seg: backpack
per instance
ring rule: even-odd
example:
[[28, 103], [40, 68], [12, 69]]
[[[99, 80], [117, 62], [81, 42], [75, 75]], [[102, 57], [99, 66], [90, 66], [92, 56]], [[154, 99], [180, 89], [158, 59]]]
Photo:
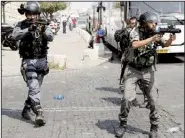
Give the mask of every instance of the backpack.
[[129, 37], [130, 33], [127, 29], [128, 28], [123, 28], [125, 29], [118, 30], [115, 32], [114, 37], [115, 41], [118, 43], [119, 43], [121, 51], [124, 53], [125, 49], [126, 47], [127, 49], [130, 44], [130, 35]]

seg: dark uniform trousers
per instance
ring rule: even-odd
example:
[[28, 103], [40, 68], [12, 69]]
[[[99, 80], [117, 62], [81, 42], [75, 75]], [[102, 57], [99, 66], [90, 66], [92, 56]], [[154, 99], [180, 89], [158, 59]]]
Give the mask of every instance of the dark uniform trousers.
[[26, 82], [29, 89], [28, 94], [28, 98], [29, 98], [35, 103], [41, 104], [40, 103], [40, 89], [43, 81], [44, 75], [46, 75], [48, 73], [49, 69], [47, 63], [47, 59], [45, 58], [41, 58], [39, 59], [24, 59], [22, 62], [22, 67], [25, 72], [25, 76], [23, 76], [23, 77]]

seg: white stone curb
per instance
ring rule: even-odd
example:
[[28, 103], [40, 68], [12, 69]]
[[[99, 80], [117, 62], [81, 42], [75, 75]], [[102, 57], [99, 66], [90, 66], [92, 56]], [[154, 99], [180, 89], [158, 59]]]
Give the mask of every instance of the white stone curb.
[[67, 59], [66, 55], [56, 55], [48, 54], [47, 59], [48, 57], [48, 62], [51, 63], [58, 64], [60, 68], [61, 67], [66, 67], [66, 63]]

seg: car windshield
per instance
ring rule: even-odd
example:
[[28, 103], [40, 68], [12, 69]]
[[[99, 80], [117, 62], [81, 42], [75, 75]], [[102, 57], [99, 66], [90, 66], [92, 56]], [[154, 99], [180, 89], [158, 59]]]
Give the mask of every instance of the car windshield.
[[161, 17], [161, 24], [174, 25], [184, 25], [184, 20], [181, 20], [175, 17], [171, 16], [167, 17]]
[[88, 18], [85, 16], [80, 16], [82, 17], [78, 17], [78, 20], [86, 20]]
[[86, 21], [78, 21], [78, 24], [86, 24]]
[[159, 14], [162, 13], [162, 14], [177, 13], [184, 13], [184, 2], [177, 2], [179, 1], [175, 2], [176, 1], [171, 2], [169, 1], [163, 2], [159, 1], [161, 2], [154, 1], [156, 2], [146, 1], [146, 2], [144, 1], [140, 2], [142, 1], [137, 2], [133, 1], [135, 2], [130, 2], [131, 7], [135, 7], [134, 8], [130, 10], [134, 10], [133, 13], [133, 14], [139, 12], [141, 13], [139, 14], [141, 14], [148, 11], [153, 12], [155, 12]]

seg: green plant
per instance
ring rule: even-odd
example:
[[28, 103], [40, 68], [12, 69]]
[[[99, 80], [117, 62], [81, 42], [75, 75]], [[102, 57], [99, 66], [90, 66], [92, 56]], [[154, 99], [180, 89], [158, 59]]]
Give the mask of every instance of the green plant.
[[51, 69], [63, 70], [66, 69], [66, 62], [61, 68], [58, 63], [49, 62], [48, 67], [49, 65], [50, 70]]
[[59, 2], [53, 1], [55, 2], [40, 2], [40, 6], [42, 14], [47, 18], [49, 17], [52, 18], [53, 14], [54, 13], [58, 11], [63, 10], [67, 8], [67, 4], [64, 2]]
[[114, 2], [113, 5], [114, 10], [115, 9], [120, 8], [120, 2]]

